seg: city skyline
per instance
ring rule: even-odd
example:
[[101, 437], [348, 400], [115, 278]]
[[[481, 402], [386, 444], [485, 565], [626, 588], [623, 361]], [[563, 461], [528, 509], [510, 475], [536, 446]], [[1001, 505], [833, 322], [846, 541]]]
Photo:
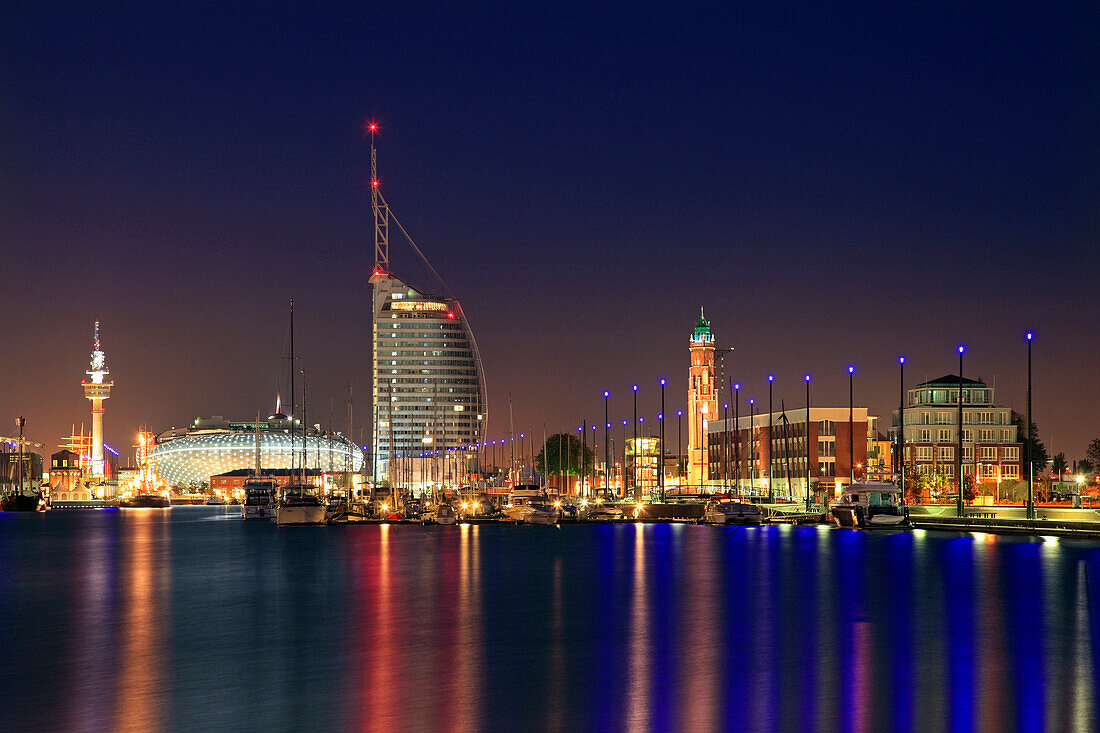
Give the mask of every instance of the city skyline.
[[[46, 9], [5, 6], [0, 57], [8, 70], [3, 151], [6, 328], [0, 414], [28, 417], [28, 434], [52, 450], [71, 425], [90, 420], [80, 388], [94, 321], [99, 320], [114, 388], [105, 417], [105, 439], [125, 456], [141, 425], [159, 431], [211, 414], [240, 420], [273, 407], [285, 365], [285, 306], [294, 297], [299, 319], [299, 366], [309, 373], [311, 415], [342, 430], [346, 387], [355, 384], [357, 425], [369, 426], [371, 221], [366, 120], [379, 121], [379, 178], [391, 205], [462, 302], [485, 362], [490, 440], [507, 434], [508, 394], [514, 399], [516, 431], [558, 432], [602, 417], [604, 389], [611, 391], [611, 414], [630, 415], [631, 384], [639, 384], [639, 415], [656, 416], [659, 378], [668, 379], [666, 413], [687, 402], [688, 335], [702, 305], [746, 399], [767, 393], [766, 374], [776, 374], [775, 399], [800, 405], [804, 373], [813, 373], [815, 404], [846, 402], [848, 364], [856, 364], [856, 401], [886, 420], [898, 397], [896, 358], [906, 355], [906, 387], [955, 371], [955, 345], [968, 344], [964, 374], [995, 384], [1001, 402], [1024, 411], [1027, 331], [1034, 331], [1034, 420], [1050, 453], [1079, 459], [1098, 430], [1093, 416], [1100, 394], [1095, 363], [1100, 314], [1089, 295], [1098, 153], [1087, 111], [1096, 103], [1096, 73], [1087, 56], [1097, 11], [883, 9], [871, 17], [852, 10], [689, 12], [673, 21], [642, 8], [623, 21], [609, 10], [593, 10], [579, 23], [562, 14], [514, 9], [457, 11], [206, 9], [200, 19], [181, 5], [144, 10]], [[408, 248], [394, 238], [392, 271], [409, 282], [431, 283]]]

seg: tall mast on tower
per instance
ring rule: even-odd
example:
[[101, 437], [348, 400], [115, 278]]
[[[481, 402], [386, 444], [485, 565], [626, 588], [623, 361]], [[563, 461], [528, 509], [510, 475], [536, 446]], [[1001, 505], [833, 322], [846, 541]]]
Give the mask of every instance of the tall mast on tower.
[[368, 127], [371, 137], [371, 192], [372, 210], [374, 222], [374, 244], [375, 260], [372, 278], [381, 276], [389, 271], [389, 257], [388, 234], [389, 212], [388, 207], [379, 189], [380, 185], [377, 172], [377, 158], [374, 137], [379, 125], [375, 122], [369, 122]]

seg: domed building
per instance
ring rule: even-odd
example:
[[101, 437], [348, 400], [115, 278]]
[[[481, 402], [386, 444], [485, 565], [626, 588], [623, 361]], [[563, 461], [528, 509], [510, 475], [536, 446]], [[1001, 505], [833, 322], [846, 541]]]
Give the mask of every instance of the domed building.
[[[255, 465], [257, 425], [256, 421], [238, 422], [228, 421], [220, 416], [196, 419], [188, 428], [168, 430], [158, 435], [150, 456], [155, 474], [173, 487], [185, 488], [207, 481], [213, 476], [240, 469], [251, 468]], [[311, 472], [334, 473], [358, 473], [363, 469], [364, 457], [362, 449], [340, 433], [324, 431], [315, 426], [308, 429], [304, 443], [301, 424], [280, 413], [259, 422], [260, 461], [264, 470], [288, 469], [302, 467], [304, 449], [305, 468]]]

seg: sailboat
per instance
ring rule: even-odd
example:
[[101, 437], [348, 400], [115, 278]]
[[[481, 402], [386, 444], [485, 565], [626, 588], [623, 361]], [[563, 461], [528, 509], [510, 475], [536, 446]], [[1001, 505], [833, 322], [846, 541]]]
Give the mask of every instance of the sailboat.
[[[255, 467], [253, 475], [247, 478], [243, 485], [244, 499], [242, 506], [242, 520], [248, 520], [271, 519], [275, 518], [277, 485], [273, 479], [262, 475], [262, 469], [260, 439], [260, 415], [258, 412], [255, 433]], [[276, 415], [280, 414], [277, 403]]]
[[0, 511], [7, 512], [21, 512], [40, 511], [45, 509], [45, 503], [41, 491], [33, 488], [32, 475], [25, 475], [24, 466], [24, 434], [25, 418], [21, 416], [15, 420], [19, 429], [19, 449], [16, 467], [18, 476], [14, 478], [11, 490], [0, 499]]
[[[306, 448], [307, 424], [305, 418], [306, 412], [305, 386], [303, 382], [303, 424], [302, 465], [297, 480], [290, 483], [284, 488], [276, 509], [276, 522], [280, 525], [322, 525], [325, 519], [325, 507], [318, 494], [315, 487], [304, 482], [305, 463], [307, 452]], [[292, 413], [294, 409], [294, 348], [293, 299], [290, 303], [290, 345]], [[290, 427], [292, 448], [294, 441], [294, 423], [292, 414]]]

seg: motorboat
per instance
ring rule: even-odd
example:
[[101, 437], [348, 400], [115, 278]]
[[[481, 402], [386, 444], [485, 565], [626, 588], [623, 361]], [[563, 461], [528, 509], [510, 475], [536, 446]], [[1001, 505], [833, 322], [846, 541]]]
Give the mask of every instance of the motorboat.
[[762, 515], [758, 506], [750, 503], [731, 500], [710, 501], [706, 506], [703, 516], [702, 521], [708, 524], [724, 525], [731, 524], [746, 525], [750, 524], [757, 525], [762, 523]]
[[244, 500], [242, 504], [242, 519], [249, 520], [274, 519], [276, 515], [276, 503], [277, 485], [273, 479], [257, 478], [250, 478], [245, 481], [243, 486], [244, 494]]
[[447, 503], [441, 503], [436, 509], [434, 517], [434, 523], [441, 525], [455, 525], [458, 521], [453, 507]]
[[622, 509], [614, 504], [599, 502], [589, 505], [585, 516], [588, 521], [612, 521], [622, 519], [623, 515]]
[[892, 484], [878, 483], [855, 484], [846, 488], [839, 499], [830, 509], [830, 514], [838, 526], [846, 528], [870, 529], [877, 528], [910, 528], [910, 523], [907, 509], [902, 502], [900, 489]]
[[165, 495], [150, 493], [137, 493], [120, 500], [119, 506], [123, 508], [166, 508], [170, 507], [170, 499]]
[[325, 520], [325, 505], [317, 494], [315, 487], [306, 484], [294, 483], [285, 487], [281, 498], [276, 509], [276, 520], [278, 525], [322, 525]]
[[[502, 508], [502, 512], [505, 518], [516, 523], [526, 522], [528, 515], [535, 511], [536, 506], [549, 507], [556, 509], [549, 497], [540, 486], [533, 484], [516, 484], [509, 493], [507, 502]], [[560, 511], [557, 511], [558, 516], [560, 519]], [[538, 523], [551, 523], [549, 522], [534, 522]]]
[[204, 500], [204, 505], [214, 505], [219, 506], [226, 505], [226, 500], [222, 497], [213, 493]]
[[529, 510], [524, 516], [522, 521], [527, 524], [540, 525], [555, 525], [559, 523], [561, 516], [561, 511], [557, 503], [552, 503], [548, 501], [535, 501], [527, 504]]

